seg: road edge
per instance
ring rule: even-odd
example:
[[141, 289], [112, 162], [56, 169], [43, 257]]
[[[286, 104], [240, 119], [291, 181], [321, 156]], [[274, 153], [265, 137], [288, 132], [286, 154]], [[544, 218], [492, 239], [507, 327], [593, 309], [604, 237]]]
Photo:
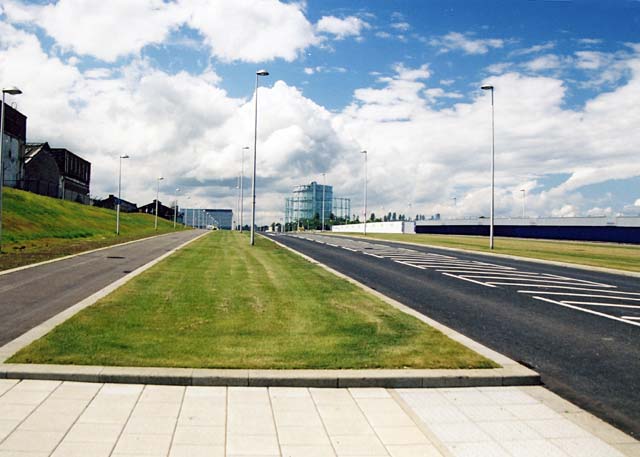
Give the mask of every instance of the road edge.
[[130, 244], [147, 240], [158, 237], [161, 237], [177, 233], [176, 231], [157, 235], [153, 235], [146, 237], [121, 243], [111, 245], [80, 252], [57, 258], [47, 260], [40, 262], [25, 265], [6, 270], [0, 270], [0, 276], [48, 264], [80, 256], [97, 252], [115, 247], [124, 246]]
[[92, 305], [99, 300], [174, 253], [189, 244], [201, 238], [210, 232], [205, 232], [165, 253], [153, 260], [141, 266], [86, 298], [64, 310], [35, 327], [29, 330], [11, 341], [0, 347], [0, 371], [4, 366], [4, 362], [24, 347], [45, 335], [59, 325], [80, 311]]

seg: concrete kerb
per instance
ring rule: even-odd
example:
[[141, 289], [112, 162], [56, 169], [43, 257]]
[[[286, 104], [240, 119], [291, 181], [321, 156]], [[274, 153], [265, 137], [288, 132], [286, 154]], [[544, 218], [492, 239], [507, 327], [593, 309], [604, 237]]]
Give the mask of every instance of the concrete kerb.
[[[0, 364], [0, 378], [17, 379], [58, 380], [83, 382], [210, 386], [251, 386], [330, 387], [334, 388], [359, 387], [409, 388], [426, 387], [470, 387], [540, 385], [540, 378], [537, 373], [425, 316], [302, 254], [270, 239], [271, 241], [371, 293], [397, 308], [420, 319], [455, 340], [501, 365], [500, 369], [462, 369], [444, 370], [414, 369], [380, 370], [375, 369], [355, 370], [270, 370], [121, 367], [25, 364]], [[183, 244], [131, 273], [0, 348], [0, 361], [4, 361], [19, 350], [47, 333], [56, 326], [186, 245], [202, 237], [205, 233]]]
[[[361, 239], [373, 242], [387, 242], [419, 247], [438, 249], [468, 254], [475, 254], [520, 261], [551, 265], [572, 268], [589, 271], [593, 271], [619, 275], [640, 278], [640, 272], [635, 272], [623, 270], [564, 262], [526, 257], [490, 252], [470, 250], [460, 248], [446, 247], [437, 245], [425, 244], [407, 241], [389, 240], [366, 237], [361, 235], [348, 233], [340, 234], [330, 233], [324, 232], [323, 235], [339, 237], [348, 237]], [[541, 240], [544, 241], [554, 241], [552, 240]]]
[[74, 305], [68, 308], [1, 347], [0, 348], [0, 362], [4, 363], [10, 357], [24, 347], [43, 336], [68, 319], [77, 313], [98, 301], [143, 272], [155, 265], [178, 250], [206, 235], [208, 232], [202, 234], [184, 243], [142, 266]]
[[4, 275], [31, 268], [73, 258], [79, 256], [93, 253], [108, 249], [127, 245], [151, 239], [152, 238], [167, 236], [178, 232], [170, 232], [159, 235], [154, 235], [122, 243], [102, 247], [65, 256], [31, 264], [26, 265], [6, 270], [0, 271], [0, 275]]

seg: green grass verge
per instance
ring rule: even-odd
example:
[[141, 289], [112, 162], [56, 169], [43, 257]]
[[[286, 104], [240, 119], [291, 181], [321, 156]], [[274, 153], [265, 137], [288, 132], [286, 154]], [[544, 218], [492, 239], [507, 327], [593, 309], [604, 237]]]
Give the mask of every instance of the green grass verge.
[[[632, 271], [640, 271], [640, 246], [624, 245], [609, 243], [583, 242], [548, 241], [532, 239], [498, 237], [494, 238], [494, 251], [490, 250], [488, 246], [488, 237], [452, 235], [412, 234], [376, 234], [368, 233], [367, 238], [415, 243], [428, 245], [449, 247], [484, 252], [491, 252], [538, 259], [558, 261], [586, 265]], [[344, 233], [345, 236], [358, 236], [362, 233]], [[339, 235], [337, 232], [331, 235]]]
[[248, 236], [221, 230], [194, 242], [128, 283], [96, 304], [84, 310], [12, 357], [9, 362], [141, 366], [277, 369], [416, 368], [488, 368], [496, 365], [411, 316], [401, 312], [361, 289], [259, 236], [253, 249], [248, 245]]
[[146, 214], [132, 213], [121, 213], [121, 236], [115, 235], [115, 211], [42, 196], [27, 192], [5, 187], [3, 193], [2, 236], [2, 253], [0, 257], [0, 270], [11, 268], [118, 243], [173, 231], [173, 223], [159, 218], [158, 231], [154, 231], [154, 217]]

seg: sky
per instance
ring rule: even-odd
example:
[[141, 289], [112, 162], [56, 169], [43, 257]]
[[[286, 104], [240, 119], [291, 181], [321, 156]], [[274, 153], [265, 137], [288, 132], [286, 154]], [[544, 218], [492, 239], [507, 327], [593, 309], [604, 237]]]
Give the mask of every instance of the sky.
[[177, 196], [181, 207], [235, 208], [244, 150], [245, 211], [248, 217], [253, 149], [256, 70], [267, 69], [271, 75], [259, 78], [257, 147], [256, 222], [263, 225], [283, 219], [284, 201], [295, 186], [325, 179], [337, 196], [351, 198], [352, 213], [363, 215], [364, 149], [368, 159], [368, 209], [374, 213], [439, 214], [444, 218], [488, 216], [491, 191], [491, 94], [479, 86], [494, 85], [496, 217], [521, 216], [532, 216], [640, 216], [640, 0], [318, 0], [296, 1], [260, 0], [79, 0], [40, 1], [0, 0], [0, 80], [3, 86], [17, 85], [24, 93], [6, 100], [28, 116], [27, 141], [68, 148], [92, 163], [91, 196], [101, 198], [117, 193], [119, 155], [131, 156], [123, 161], [123, 198], [141, 205], [154, 200], [160, 175], [160, 201], [169, 203]]

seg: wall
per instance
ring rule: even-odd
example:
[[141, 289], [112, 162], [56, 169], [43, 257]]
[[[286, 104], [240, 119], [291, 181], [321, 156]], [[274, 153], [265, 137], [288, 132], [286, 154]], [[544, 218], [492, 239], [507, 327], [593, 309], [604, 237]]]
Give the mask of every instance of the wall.
[[[640, 217], [578, 217], [556, 218], [523, 218], [495, 219], [494, 232], [495, 236], [547, 239], [585, 241], [598, 241], [640, 244]], [[489, 236], [490, 219], [459, 219], [417, 222], [415, 229], [416, 233], [474, 235]]]
[[[375, 222], [367, 223], [367, 233], [414, 233], [414, 222], [393, 221], [391, 222]], [[336, 225], [332, 226], [332, 232], [345, 232], [364, 233], [364, 224], [349, 224], [347, 225]]]

